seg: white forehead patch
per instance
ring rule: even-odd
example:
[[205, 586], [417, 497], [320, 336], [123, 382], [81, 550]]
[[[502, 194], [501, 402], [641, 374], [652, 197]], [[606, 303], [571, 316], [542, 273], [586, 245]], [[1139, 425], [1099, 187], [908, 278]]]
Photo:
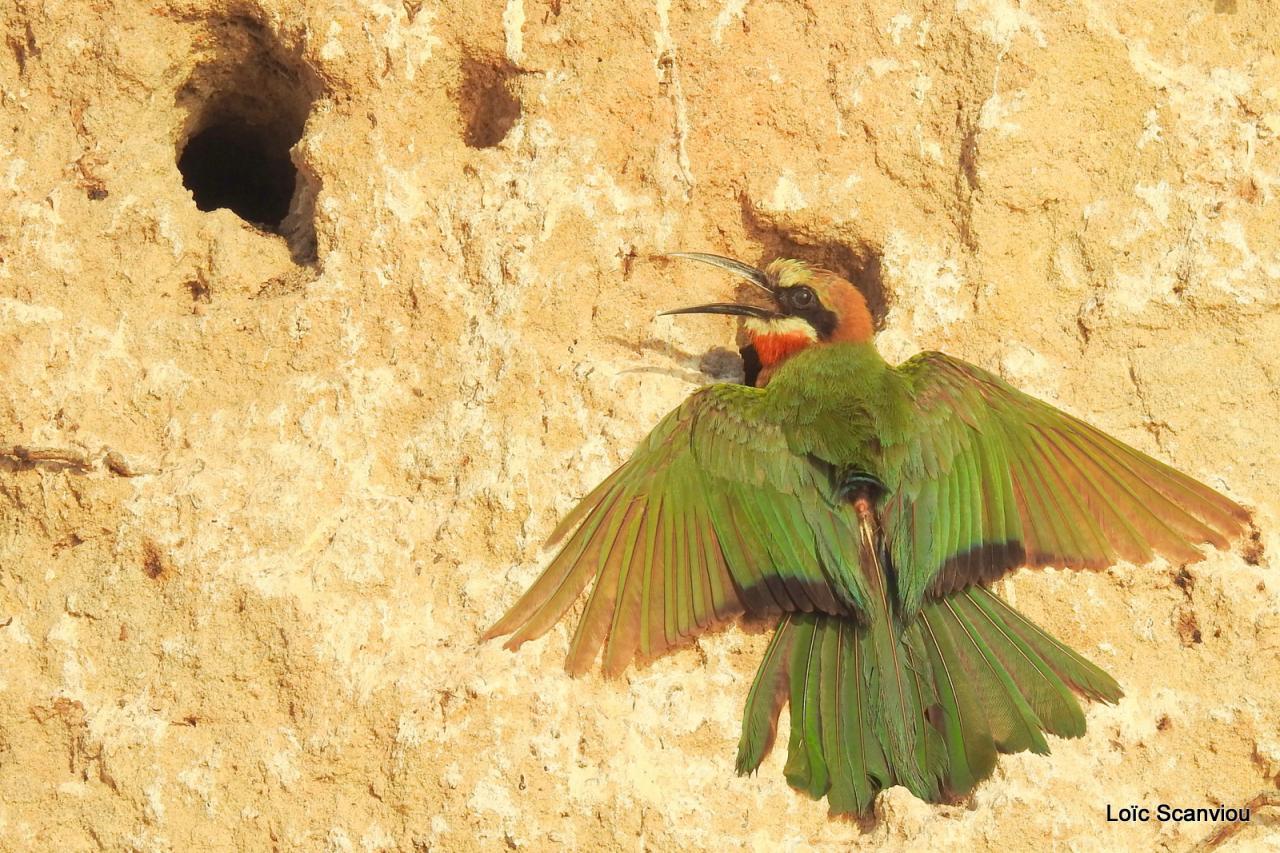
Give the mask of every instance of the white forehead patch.
[[747, 317], [744, 322], [744, 327], [755, 335], [789, 335], [800, 334], [814, 341], [818, 340], [818, 333], [811, 324], [799, 317], [787, 317], [767, 320], [753, 317]]

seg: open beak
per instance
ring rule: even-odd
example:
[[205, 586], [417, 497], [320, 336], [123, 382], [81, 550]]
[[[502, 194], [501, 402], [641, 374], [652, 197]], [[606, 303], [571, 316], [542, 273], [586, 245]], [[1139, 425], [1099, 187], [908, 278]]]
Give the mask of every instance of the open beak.
[[[750, 282], [770, 295], [771, 299], [774, 295], [774, 287], [762, 271], [738, 261], [721, 256], [706, 253], [686, 252], [672, 252], [665, 257], [690, 259], [711, 265], [732, 273]], [[762, 319], [773, 319], [780, 316], [777, 312], [747, 304], [737, 303], [713, 303], [709, 304], [665, 311], [660, 315], [695, 314], [714, 314], [750, 317]]]

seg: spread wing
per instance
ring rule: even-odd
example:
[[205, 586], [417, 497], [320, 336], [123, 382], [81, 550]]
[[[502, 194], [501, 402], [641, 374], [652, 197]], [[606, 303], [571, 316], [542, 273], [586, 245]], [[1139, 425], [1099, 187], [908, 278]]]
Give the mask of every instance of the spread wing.
[[716, 384], [696, 393], [661, 421], [629, 459], [589, 495], [560, 524], [548, 544], [564, 543], [543, 574], [486, 636], [509, 634], [508, 649], [541, 635], [563, 616], [589, 582], [594, 582], [571, 645], [565, 667], [575, 674], [590, 667], [603, 644], [605, 673], [617, 674], [634, 659], [654, 657], [708, 628], [745, 611], [755, 614], [786, 611], [850, 614], [867, 600], [858, 566], [857, 519], [847, 502], [840, 499], [836, 474], [829, 465], [791, 447], [780, 422], [772, 416], [768, 389]]
[[1104, 568], [1119, 558], [1141, 564], [1159, 553], [1173, 560], [1200, 560], [1199, 544], [1223, 547], [1249, 523], [1249, 512], [1216, 491], [1067, 414], [1014, 389], [991, 373], [939, 353], [922, 353], [897, 368], [914, 390], [914, 408], [909, 431], [883, 447], [887, 493], [881, 509], [906, 613], [917, 612], [926, 595], [941, 596], [975, 583], [988, 583], [1019, 566]]

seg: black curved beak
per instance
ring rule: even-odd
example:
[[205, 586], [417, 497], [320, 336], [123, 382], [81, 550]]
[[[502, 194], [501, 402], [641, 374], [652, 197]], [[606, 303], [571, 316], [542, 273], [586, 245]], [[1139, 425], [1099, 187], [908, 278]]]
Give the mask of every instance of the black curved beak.
[[704, 305], [683, 308], [660, 312], [660, 316], [684, 314], [714, 314], [751, 317], [762, 319], [771, 319], [781, 316], [776, 313], [756, 306], [736, 303], [713, 303]]
[[688, 259], [708, 264], [730, 272], [743, 278], [772, 295], [774, 291], [774, 287], [764, 272], [734, 259], [707, 253], [691, 252], [671, 252], [664, 257]]
[[[774, 287], [765, 274], [760, 270], [733, 259], [708, 253], [690, 252], [667, 253], [664, 257], [688, 259], [708, 264], [737, 275], [774, 297]], [[777, 312], [751, 305], [739, 303], [713, 303], [661, 312], [661, 315], [692, 314], [714, 314], [750, 317], [761, 319], [773, 319], [781, 316]]]

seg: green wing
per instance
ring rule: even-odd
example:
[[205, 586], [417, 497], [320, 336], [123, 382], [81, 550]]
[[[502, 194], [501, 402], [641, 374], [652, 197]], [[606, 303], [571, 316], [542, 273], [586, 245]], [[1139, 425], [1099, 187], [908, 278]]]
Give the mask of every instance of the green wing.
[[858, 560], [857, 518], [841, 497], [835, 471], [824, 462], [792, 450], [766, 390], [734, 385], [713, 385], [697, 393], [663, 419], [628, 460], [588, 496], [560, 524], [548, 543], [565, 542], [542, 575], [486, 636], [509, 634], [508, 649], [541, 635], [560, 619], [592, 579], [594, 583], [572, 642], [565, 667], [576, 674], [589, 668], [603, 644], [605, 673], [618, 674], [634, 659], [655, 657], [709, 627], [741, 613], [797, 611], [849, 615], [866, 601]]
[[1158, 553], [1173, 560], [1194, 561], [1203, 557], [1196, 546], [1205, 542], [1222, 548], [1249, 523], [1248, 512], [1216, 491], [1055, 408], [1022, 393], [986, 371], [939, 353], [922, 353], [897, 368], [913, 391], [911, 429], [883, 442], [885, 494], [882, 515], [906, 613], [916, 613], [927, 595], [938, 597], [976, 583], [988, 583], [1019, 566], [1107, 567], [1118, 558], [1142, 564]]

